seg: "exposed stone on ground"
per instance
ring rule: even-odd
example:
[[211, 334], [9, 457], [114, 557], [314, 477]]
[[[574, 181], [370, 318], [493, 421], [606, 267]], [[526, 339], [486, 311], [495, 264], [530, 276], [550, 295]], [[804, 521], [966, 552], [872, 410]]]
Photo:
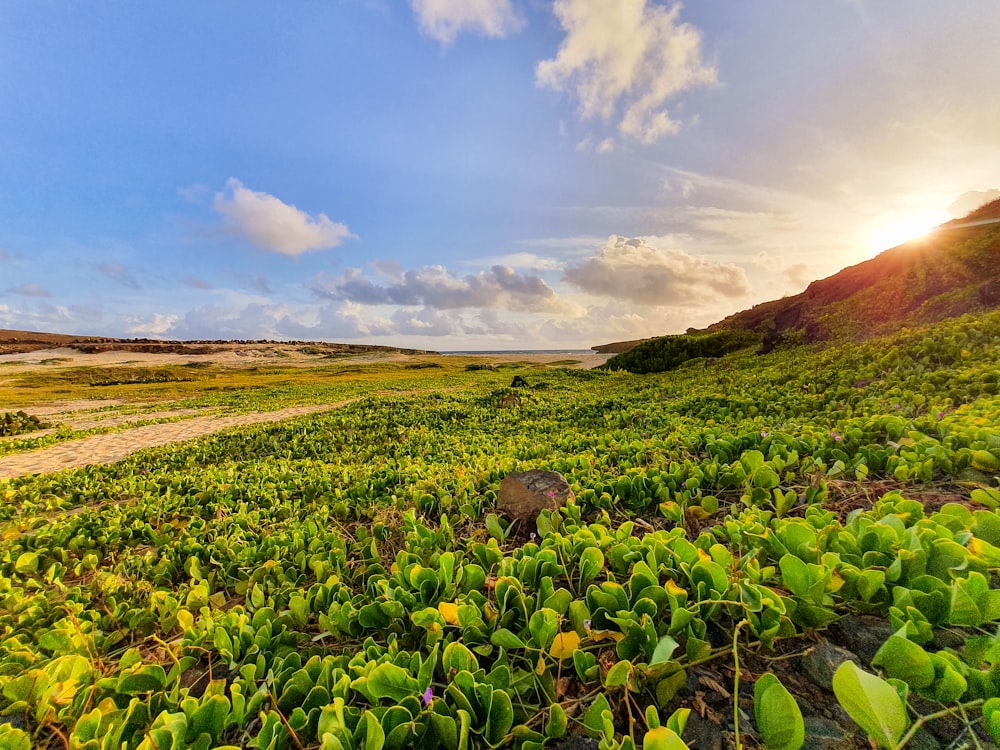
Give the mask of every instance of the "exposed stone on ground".
[[802, 658], [802, 667], [806, 674], [819, 686], [832, 692], [832, 682], [835, 671], [844, 661], [853, 661], [860, 667], [864, 666], [855, 654], [847, 650], [834, 645], [825, 639], [821, 639], [812, 650]]
[[869, 665], [877, 652], [894, 631], [890, 623], [883, 619], [868, 615], [848, 615], [831, 625], [830, 630], [835, 639], [856, 655], [864, 663], [860, 666]]
[[723, 744], [722, 726], [704, 718], [694, 711], [689, 716], [683, 735], [683, 739], [690, 748], [698, 748], [698, 750], [722, 750]]
[[513, 388], [529, 387], [527, 382], [522, 376], [518, 375], [513, 378], [510, 387]]
[[852, 730], [843, 726], [835, 721], [821, 716], [804, 716], [803, 721], [805, 728], [805, 740], [801, 750], [853, 750], [856, 746]]
[[514, 521], [520, 521], [532, 526], [542, 510], [548, 509], [553, 510], [563, 507], [573, 494], [565, 478], [557, 472], [536, 469], [523, 472], [514, 472], [507, 476], [500, 484], [498, 496], [498, 510]]
[[552, 746], [553, 750], [598, 750], [599, 746], [599, 742], [597, 739], [580, 736], [570, 736], [560, 741]]

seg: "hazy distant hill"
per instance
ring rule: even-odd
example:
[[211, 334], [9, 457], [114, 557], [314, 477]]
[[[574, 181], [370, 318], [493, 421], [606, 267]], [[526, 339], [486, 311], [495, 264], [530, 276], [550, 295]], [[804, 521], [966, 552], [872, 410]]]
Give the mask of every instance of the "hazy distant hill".
[[[800, 294], [764, 303], [730, 316], [707, 328], [708, 332], [732, 330], [754, 332], [763, 336], [765, 350], [784, 338], [800, 338], [805, 341], [841, 338], [857, 339], [888, 332], [901, 326], [931, 323], [962, 314], [1000, 307], [1000, 204], [999, 200], [985, 205], [963, 218], [942, 225], [924, 238], [908, 242], [884, 252], [872, 259], [847, 268], [827, 278], [813, 282]], [[626, 351], [641, 342], [620, 342], [593, 347], [600, 351]]]

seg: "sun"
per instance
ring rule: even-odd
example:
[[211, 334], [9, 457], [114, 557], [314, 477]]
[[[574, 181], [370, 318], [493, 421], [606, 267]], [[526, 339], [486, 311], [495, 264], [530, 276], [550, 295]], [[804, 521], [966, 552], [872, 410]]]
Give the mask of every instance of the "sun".
[[923, 238], [939, 225], [942, 221], [924, 217], [910, 217], [896, 220], [882, 226], [869, 236], [869, 245], [872, 253], [878, 253], [905, 243], [909, 241]]

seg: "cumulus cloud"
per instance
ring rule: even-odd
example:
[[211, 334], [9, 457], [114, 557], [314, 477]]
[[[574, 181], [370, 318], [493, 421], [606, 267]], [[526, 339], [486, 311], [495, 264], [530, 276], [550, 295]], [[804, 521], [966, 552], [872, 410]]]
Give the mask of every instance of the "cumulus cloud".
[[136, 290], [140, 289], [140, 285], [129, 269], [118, 263], [105, 262], [95, 265], [96, 270], [122, 286]]
[[36, 283], [22, 283], [22, 284], [8, 288], [9, 292], [23, 296], [34, 297], [49, 297], [51, 295], [48, 289]]
[[693, 256], [679, 249], [658, 249], [643, 239], [612, 236], [600, 251], [582, 263], [566, 268], [565, 280], [589, 293], [643, 305], [696, 307], [718, 298], [736, 298], [750, 293], [751, 287], [743, 269], [737, 266]]
[[969, 191], [964, 193], [948, 207], [948, 212], [951, 217], [956, 218], [961, 218], [985, 204], [995, 200], [1000, 199], [1000, 189], [993, 189], [982, 191]]
[[680, 2], [667, 8], [645, 0], [555, 0], [554, 11], [566, 34], [555, 59], [542, 60], [536, 67], [536, 81], [539, 86], [573, 93], [578, 101], [580, 114], [584, 119], [601, 118], [606, 121], [616, 119], [619, 133], [647, 145], [678, 131], [681, 124], [672, 118], [666, 106], [668, 100], [691, 87], [716, 82], [716, 69], [702, 58], [700, 31], [693, 26], [679, 21]]
[[510, 0], [412, 0], [411, 4], [417, 17], [420, 28], [423, 33], [447, 45], [452, 43], [460, 33], [471, 32], [495, 38], [502, 38], [523, 28], [523, 21], [513, 8]]
[[179, 319], [179, 315], [155, 313], [150, 316], [125, 316], [126, 332], [131, 335], [147, 337], [159, 337], [168, 332]]
[[500, 308], [518, 311], [556, 311], [564, 308], [564, 304], [549, 285], [539, 276], [518, 273], [509, 266], [495, 265], [488, 271], [462, 276], [452, 275], [444, 266], [436, 265], [404, 271], [398, 279], [384, 285], [374, 283], [363, 275], [361, 269], [353, 269], [334, 277], [321, 275], [314, 290], [321, 296], [346, 300], [366, 305], [395, 305], [411, 307], [422, 306], [438, 310], [473, 308]]
[[289, 256], [298, 256], [308, 251], [333, 248], [338, 246], [345, 240], [354, 236], [345, 224], [332, 222], [324, 213], [313, 216], [269, 194], [252, 190], [244, 186], [238, 179], [230, 178], [223, 192], [216, 193], [213, 204], [214, 210], [223, 217], [225, 228], [232, 234], [243, 238], [260, 248]]

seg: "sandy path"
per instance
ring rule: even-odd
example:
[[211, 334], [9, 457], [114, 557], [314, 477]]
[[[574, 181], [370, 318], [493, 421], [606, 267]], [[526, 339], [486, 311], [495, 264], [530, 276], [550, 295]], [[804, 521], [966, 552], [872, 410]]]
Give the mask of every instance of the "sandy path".
[[0, 479], [11, 478], [28, 474], [46, 473], [95, 464], [116, 462], [141, 449], [189, 440], [211, 434], [230, 427], [268, 423], [308, 414], [336, 409], [358, 400], [349, 400], [326, 404], [298, 406], [272, 411], [229, 416], [208, 415], [171, 423], [147, 425], [112, 433], [94, 435], [61, 443], [37, 450], [0, 457]]

